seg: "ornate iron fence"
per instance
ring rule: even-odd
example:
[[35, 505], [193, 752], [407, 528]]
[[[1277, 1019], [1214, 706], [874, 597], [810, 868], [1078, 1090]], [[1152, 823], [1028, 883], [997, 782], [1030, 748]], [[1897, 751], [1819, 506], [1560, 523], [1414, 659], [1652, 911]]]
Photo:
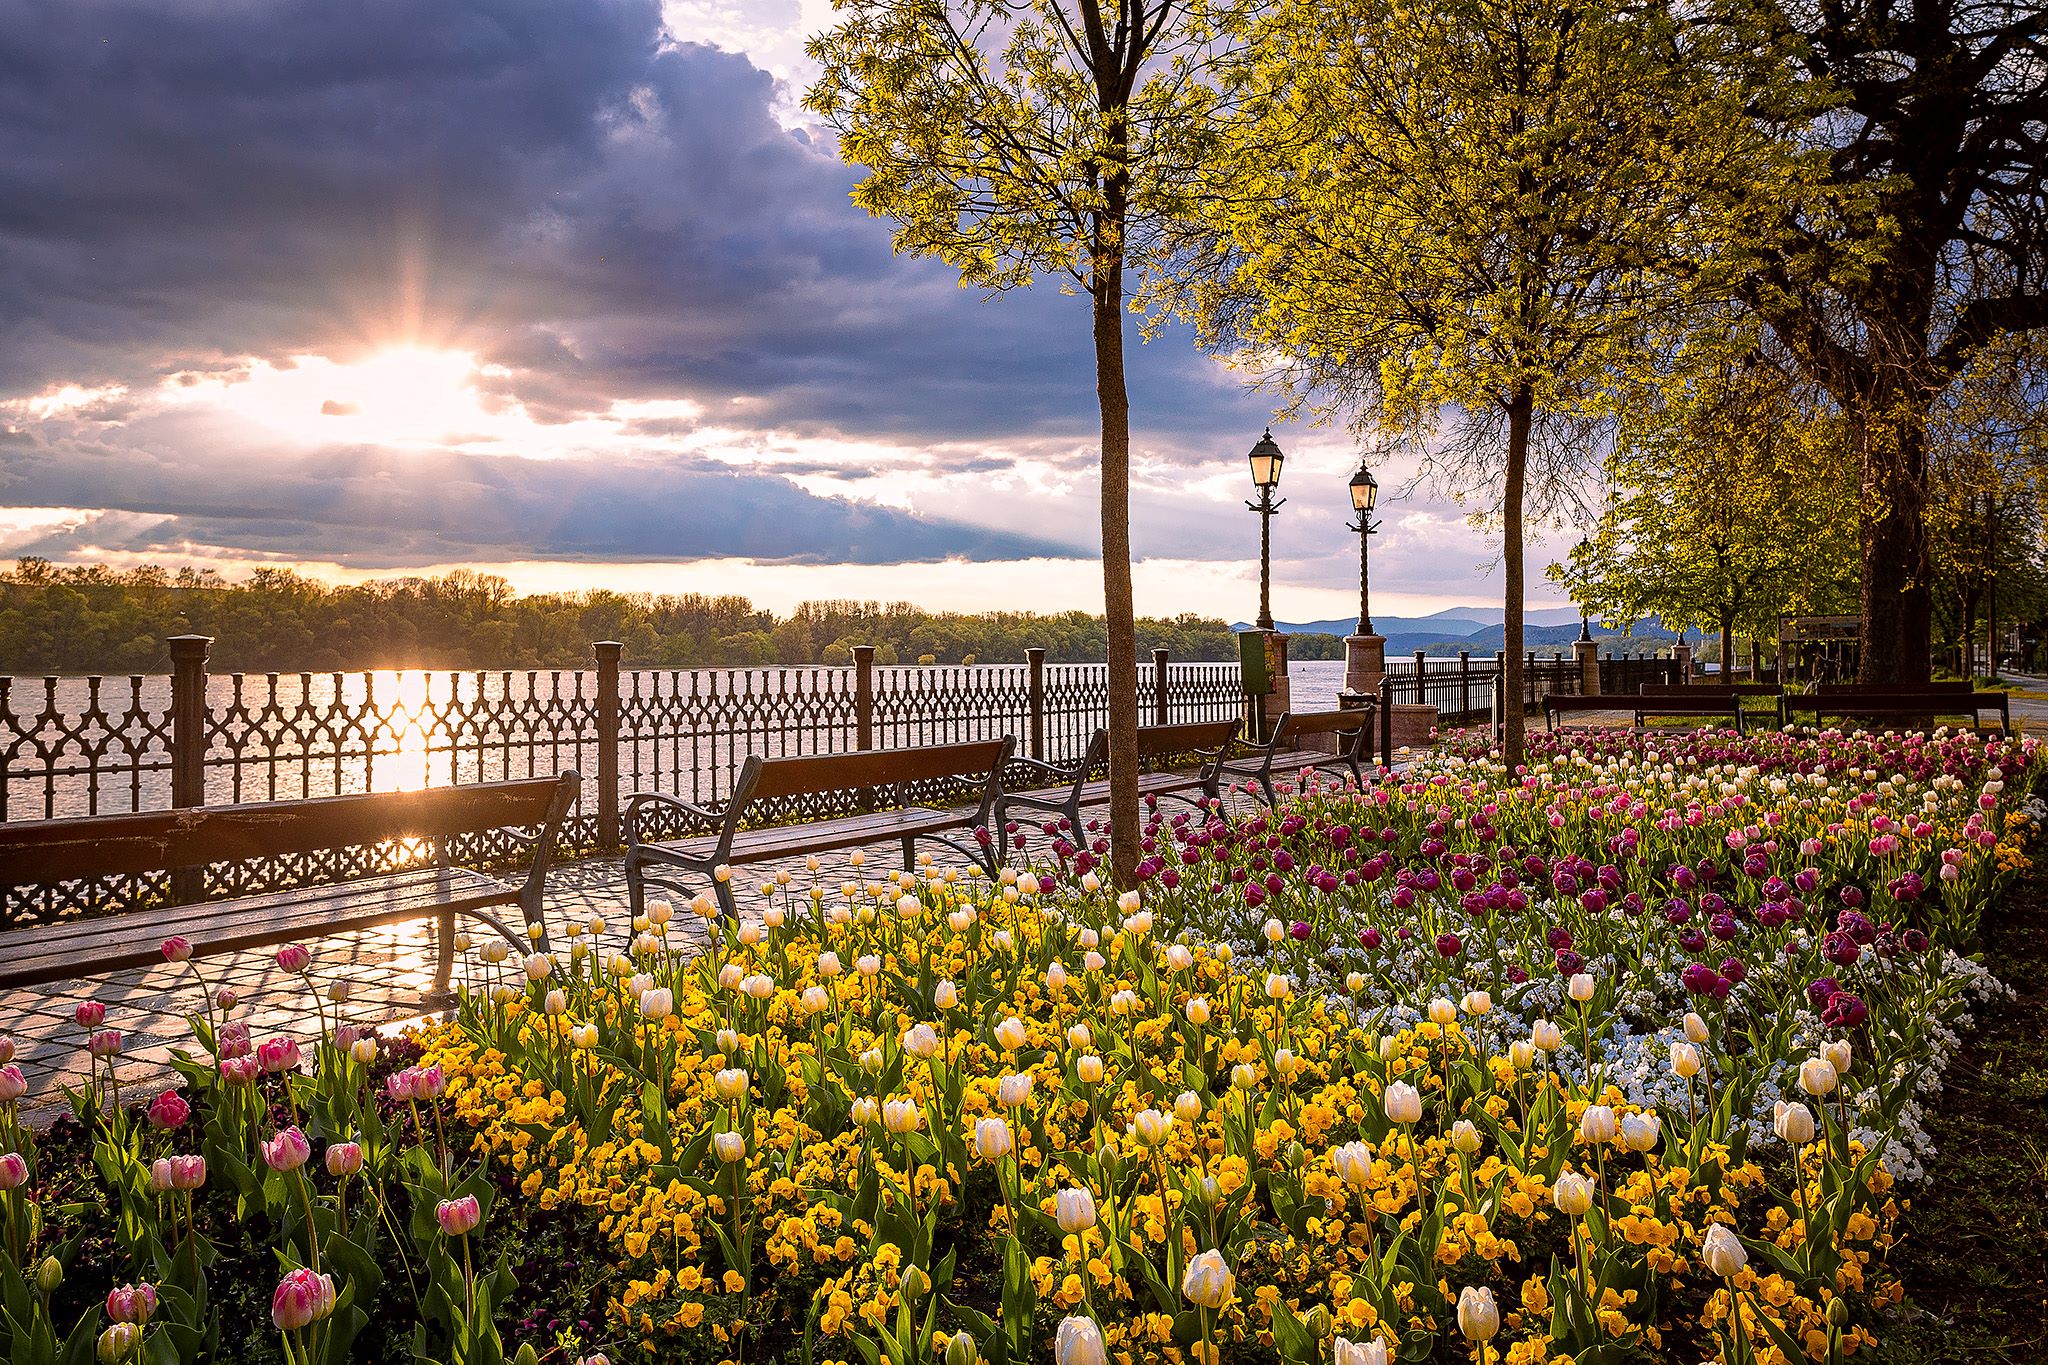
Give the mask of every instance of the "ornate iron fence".
[[[619, 644], [598, 642], [591, 669], [261, 674], [210, 674], [204, 636], [171, 640], [171, 675], [0, 680], [0, 819], [36, 819], [497, 780], [574, 770], [583, 775], [583, 798], [562, 832], [566, 852], [606, 851], [619, 847], [621, 800], [635, 790], [660, 790], [702, 803], [723, 799], [747, 756], [829, 752], [1018, 735], [1020, 752], [1055, 761], [1077, 758], [1108, 709], [1108, 678], [1099, 666], [1047, 664], [1037, 648], [1022, 665], [900, 668], [876, 665], [873, 648], [857, 647], [851, 666], [720, 669], [623, 669]], [[1134, 682], [1147, 720], [1190, 720], [1239, 715], [1245, 703], [1234, 664], [1174, 664], [1158, 650]], [[161, 902], [165, 877], [88, 886], [0, 888], [0, 926]], [[209, 873], [197, 894], [218, 895], [352, 875], [427, 855], [417, 849], [352, 851], [311, 861]]]

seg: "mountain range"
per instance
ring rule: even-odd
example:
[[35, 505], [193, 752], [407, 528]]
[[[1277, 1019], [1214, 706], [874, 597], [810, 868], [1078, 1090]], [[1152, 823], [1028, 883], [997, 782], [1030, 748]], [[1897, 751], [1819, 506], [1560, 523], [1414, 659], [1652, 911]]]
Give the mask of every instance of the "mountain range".
[[[1417, 650], [1434, 655], [1454, 655], [1461, 649], [1488, 655], [1502, 648], [1504, 637], [1504, 607], [1459, 606], [1421, 617], [1375, 615], [1372, 623], [1385, 640], [1388, 655], [1410, 654]], [[1580, 618], [1576, 607], [1534, 609], [1525, 613], [1525, 647], [1545, 651], [1568, 645], [1579, 637]], [[1591, 633], [1605, 650], [1639, 650], [1669, 647], [1677, 639], [1653, 617], [1635, 622], [1627, 634], [1593, 623]], [[1355, 617], [1319, 621], [1275, 623], [1281, 633], [1350, 636], [1356, 624]], [[1232, 629], [1242, 631], [1254, 628], [1238, 622]]]

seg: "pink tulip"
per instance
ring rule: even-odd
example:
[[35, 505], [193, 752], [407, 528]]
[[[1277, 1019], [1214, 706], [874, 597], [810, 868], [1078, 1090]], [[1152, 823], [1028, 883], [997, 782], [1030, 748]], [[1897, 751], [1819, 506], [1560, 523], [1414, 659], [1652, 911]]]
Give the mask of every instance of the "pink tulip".
[[86, 1000], [79, 1003], [74, 1010], [74, 1020], [81, 1028], [94, 1029], [104, 1022], [106, 1015], [106, 1007], [100, 1002], [93, 1000]]
[[219, 1064], [219, 1072], [223, 1081], [229, 1084], [254, 1084], [260, 1073], [260, 1067], [253, 1057], [245, 1055], [223, 1059]]
[[0, 1192], [12, 1191], [27, 1182], [29, 1171], [26, 1161], [18, 1152], [0, 1153]]
[[97, 1058], [110, 1058], [119, 1054], [122, 1049], [122, 1035], [118, 1030], [106, 1029], [94, 1033], [88, 1038], [87, 1049], [90, 1055]]
[[172, 936], [163, 941], [160, 950], [166, 962], [174, 964], [188, 962], [193, 956], [193, 946], [189, 940], [181, 936]]
[[252, 1052], [252, 1039], [247, 1021], [231, 1021], [222, 1025], [216, 1037], [216, 1055], [222, 1059], [247, 1056]]
[[361, 1171], [364, 1160], [363, 1150], [359, 1144], [352, 1142], [331, 1143], [325, 1151], [325, 1164], [329, 1174], [338, 1177], [353, 1176]]
[[385, 1088], [387, 1096], [393, 1101], [399, 1103], [409, 1102], [417, 1098], [416, 1077], [412, 1068], [393, 1072], [387, 1076]]
[[416, 1069], [415, 1080], [415, 1089], [419, 1098], [426, 1100], [436, 1099], [445, 1091], [446, 1079], [441, 1067], [437, 1064]]
[[158, 1294], [152, 1285], [143, 1283], [131, 1286], [118, 1286], [109, 1292], [106, 1302], [107, 1315], [111, 1322], [144, 1325], [154, 1313], [158, 1305]]
[[171, 1189], [180, 1192], [190, 1192], [203, 1187], [206, 1177], [206, 1162], [203, 1155], [175, 1155], [169, 1158]]
[[0, 1065], [13, 1062], [17, 1053], [17, 1047], [14, 1039], [10, 1035], [0, 1034]]
[[304, 973], [310, 965], [311, 951], [302, 945], [292, 944], [279, 949], [275, 959], [278, 966], [285, 971], [295, 973]]
[[261, 1142], [262, 1158], [271, 1169], [282, 1172], [299, 1169], [311, 1156], [310, 1142], [298, 1127], [293, 1126], [282, 1130], [275, 1138]]
[[436, 1214], [438, 1224], [443, 1234], [453, 1237], [465, 1235], [476, 1227], [480, 1220], [480, 1209], [477, 1199], [472, 1196], [464, 1196], [456, 1199], [442, 1201], [437, 1205]]
[[163, 1091], [148, 1108], [147, 1116], [150, 1123], [160, 1129], [168, 1130], [181, 1127], [191, 1115], [190, 1106], [178, 1091]]
[[334, 1309], [336, 1294], [331, 1277], [300, 1267], [287, 1273], [281, 1281], [273, 1297], [272, 1316], [274, 1324], [282, 1332], [302, 1329], [328, 1316]]
[[18, 1100], [26, 1093], [27, 1085], [25, 1078], [19, 1066], [11, 1062], [4, 1066], [0, 1066], [0, 1103], [10, 1104]]
[[171, 1193], [173, 1189], [171, 1164], [169, 1158], [158, 1158], [151, 1164], [150, 1185], [152, 1192], [161, 1195]]
[[257, 1058], [263, 1070], [273, 1074], [296, 1069], [300, 1064], [301, 1058], [299, 1048], [295, 1040], [284, 1037], [276, 1037], [266, 1041], [256, 1049]]
[[215, 993], [215, 1001], [220, 1010], [225, 1014], [232, 1011], [239, 1002], [239, 992], [232, 987], [224, 987]]

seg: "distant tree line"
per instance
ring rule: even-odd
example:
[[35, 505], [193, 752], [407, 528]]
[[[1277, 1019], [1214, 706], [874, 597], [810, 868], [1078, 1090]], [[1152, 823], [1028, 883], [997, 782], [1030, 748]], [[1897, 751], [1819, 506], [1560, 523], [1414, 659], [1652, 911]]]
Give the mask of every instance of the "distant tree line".
[[[316, 671], [403, 667], [573, 667], [589, 663], [592, 640], [621, 640], [628, 665], [849, 664], [853, 646], [872, 643], [882, 664], [1020, 663], [1027, 647], [1044, 647], [1051, 662], [1101, 662], [1106, 653], [1103, 618], [1080, 612], [935, 613], [907, 604], [835, 600], [803, 603], [782, 617], [737, 595], [630, 594], [604, 590], [521, 596], [502, 577], [466, 571], [334, 587], [284, 569], [264, 568], [233, 582], [209, 570], [56, 565], [29, 557], [0, 577], [0, 674], [157, 672], [168, 667], [167, 636], [193, 632], [213, 637], [212, 662], [217, 671]], [[1167, 648], [1175, 661], [1228, 661], [1238, 656], [1227, 622], [1186, 614], [1137, 620], [1139, 649]], [[1294, 659], [1342, 658], [1342, 641], [1328, 635], [1295, 635], [1289, 647]]]

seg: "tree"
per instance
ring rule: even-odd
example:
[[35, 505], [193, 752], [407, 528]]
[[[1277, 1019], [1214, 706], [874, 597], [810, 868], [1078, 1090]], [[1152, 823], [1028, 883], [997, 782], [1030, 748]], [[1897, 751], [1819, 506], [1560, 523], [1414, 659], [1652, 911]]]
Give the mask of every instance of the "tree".
[[[1194, 262], [1187, 288], [1209, 343], [1282, 358], [1274, 380], [1298, 402], [1420, 437], [1428, 469], [1500, 526], [1504, 556], [1506, 691], [1519, 696], [1523, 655], [1524, 523], [1566, 506], [1616, 392], [1653, 360], [1655, 338], [1723, 284], [1714, 250], [1759, 196], [1790, 195], [1798, 163], [1752, 113], [1771, 99], [1770, 73], [1749, 35], [1686, 23], [1653, 5], [1515, 0], [1280, 0], [1246, 33], [1244, 115], [1234, 126], [1232, 169], [1244, 192], [1221, 207], [1215, 229], [1220, 244]], [[1523, 757], [1523, 717], [1509, 708], [1506, 747], [1511, 764]]]
[[1738, 630], [1754, 638], [1775, 635], [1782, 615], [1839, 611], [1856, 597], [1855, 515], [1842, 480], [1848, 469], [1842, 420], [1821, 398], [1761, 351], [1729, 351], [1717, 335], [1696, 367], [1681, 356], [1675, 368], [1626, 407], [1606, 466], [1611, 495], [1585, 548], [1549, 572], [1589, 615], [1626, 621], [1655, 614], [1666, 628], [1714, 630], [1721, 660], [1732, 660]]
[[2048, 484], [2048, 337], [2038, 332], [2031, 338], [2006, 337], [1984, 349], [1930, 412], [1928, 525], [1934, 625], [1957, 655], [1958, 672], [1969, 673], [1980, 616], [1989, 620], [1989, 669], [1997, 671], [1998, 614], [2037, 610], [2048, 581], [2044, 579], [2042, 509]]
[[1040, 275], [1058, 275], [1090, 299], [1100, 425], [1100, 512], [1107, 646], [1113, 870], [1120, 886], [1135, 879], [1140, 821], [1136, 771], [1137, 673], [1128, 504], [1130, 420], [1124, 357], [1128, 271], [1144, 279], [1162, 226], [1185, 213], [1199, 183], [1214, 97], [1199, 79], [1207, 35], [1191, 0], [839, 0], [842, 22], [809, 45], [822, 71], [806, 102], [839, 133], [841, 156], [867, 168], [853, 200], [871, 213], [896, 220], [895, 249], [935, 257], [958, 269], [963, 284], [998, 292], [1027, 286]]
[[1773, 242], [1743, 286], [1742, 295], [1848, 416], [1858, 460], [1862, 514], [1862, 680], [1919, 681], [1928, 675], [1933, 571], [1929, 553], [1929, 410], [1983, 349], [2002, 334], [2048, 327], [2048, 204], [2044, 204], [2044, 162], [2048, 162], [2048, 9], [2031, 0], [1773, 0], [1778, 31], [1798, 42], [1795, 72], [1812, 86], [1818, 111], [1803, 134], [1829, 153], [1826, 197], [1793, 205], [1780, 231], [1790, 233], [1790, 250]]

